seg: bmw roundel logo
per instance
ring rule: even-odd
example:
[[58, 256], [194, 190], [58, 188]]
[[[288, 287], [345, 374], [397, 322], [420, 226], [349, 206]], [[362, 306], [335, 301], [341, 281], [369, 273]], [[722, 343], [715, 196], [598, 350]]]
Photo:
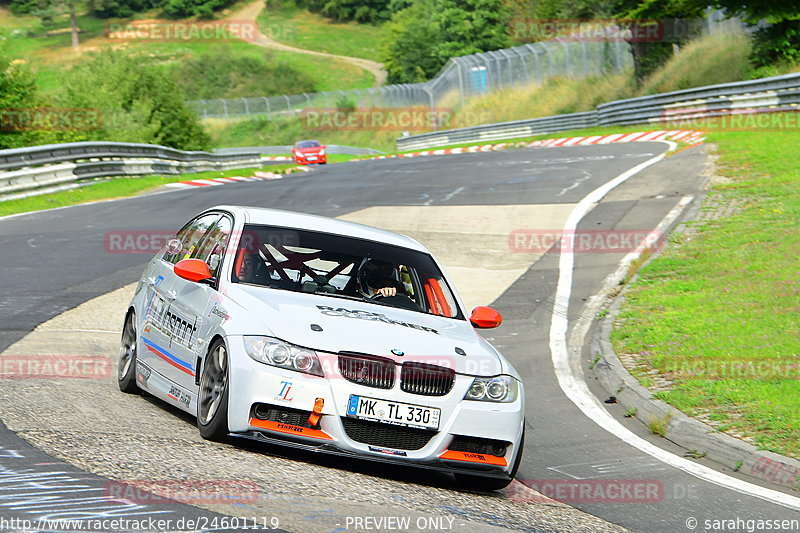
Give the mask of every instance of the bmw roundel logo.
[[404, 352], [398, 349], [392, 349], [391, 352], [393, 355], [398, 356], [403, 356], [404, 354]]

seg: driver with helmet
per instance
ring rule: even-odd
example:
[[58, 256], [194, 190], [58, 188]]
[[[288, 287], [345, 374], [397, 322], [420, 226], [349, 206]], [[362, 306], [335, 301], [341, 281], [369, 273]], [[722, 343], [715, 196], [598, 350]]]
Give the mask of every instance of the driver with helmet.
[[404, 287], [399, 278], [397, 270], [394, 265], [390, 263], [373, 259], [367, 258], [362, 262], [358, 272], [358, 288], [362, 295], [368, 298], [379, 297], [388, 297], [397, 295], [399, 291], [404, 292]]

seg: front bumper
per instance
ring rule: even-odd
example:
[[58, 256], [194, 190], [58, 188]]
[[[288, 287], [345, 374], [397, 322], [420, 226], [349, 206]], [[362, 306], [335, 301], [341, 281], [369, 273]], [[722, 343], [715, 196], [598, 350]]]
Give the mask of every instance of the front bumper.
[[296, 164], [306, 165], [307, 164], [327, 164], [327, 155], [318, 155], [314, 156], [308, 155], [295, 155], [294, 158]]
[[[522, 436], [524, 413], [524, 391], [521, 384], [517, 400], [508, 404], [462, 400], [472, 381], [472, 377], [457, 375], [452, 390], [444, 396], [425, 396], [401, 391], [397, 379], [392, 389], [381, 389], [360, 385], [347, 380], [340, 374], [336, 364], [326, 364], [326, 377], [322, 378], [258, 363], [245, 354], [242, 337], [230, 337], [228, 341], [231, 365], [229, 408], [229, 429], [234, 436], [326, 453], [451, 472], [462, 472], [493, 477], [509, 477]], [[438, 430], [425, 431], [346, 417], [350, 394], [442, 409]], [[254, 413], [254, 405], [274, 406], [278, 410], [310, 413], [319, 398], [324, 401], [318, 425], [310, 426], [302, 416], [296, 416], [292, 422], [259, 419]], [[466, 440], [478, 440], [505, 443], [505, 452], [500, 455], [475, 452], [458, 445]], [[415, 444], [408, 447], [397, 442], [405, 442], [408, 432]], [[387, 442], [380, 442], [385, 434]]]
[[509, 474], [501, 468], [477, 468], [469, 465], [443, 461], [412, 461], [397, 459], [390, 456], [360, 454], [342, 450], [331, 444], [315, 444], [280, 438], [256, 430], [244, 433], [229, 433], [230, 437], [290, 448], [322, 454], [394, 465], [417, 468], [453, 474], [458, 473], [490, 478], [509, 479]]

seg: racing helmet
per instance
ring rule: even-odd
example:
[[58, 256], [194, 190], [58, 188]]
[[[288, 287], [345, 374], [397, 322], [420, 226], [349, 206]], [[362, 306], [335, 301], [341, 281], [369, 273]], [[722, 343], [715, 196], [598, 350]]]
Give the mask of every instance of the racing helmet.
[[365, 258], [359, 267], [357, 280], [359, 292], [366, 297], [371, 297], [378, 289], [389, 286], [397, 286], [399, 282], [399, 278], [397, 270], [394, 265], [390, 263], [369, 258]]

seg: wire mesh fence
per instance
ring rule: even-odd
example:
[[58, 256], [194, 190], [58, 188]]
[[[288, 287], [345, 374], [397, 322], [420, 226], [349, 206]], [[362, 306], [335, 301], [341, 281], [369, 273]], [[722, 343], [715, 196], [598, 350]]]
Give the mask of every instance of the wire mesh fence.
[[622, 71], [632, 66], [632, 58], [628, 44], [622, 40], [611, 42], [539, 42], [506, 49], [452, 58], [432, 80], [424, 83], [390, 85], [366, 89], [344, 90], [265, 97], [201, 100], [191, 102], [192, 106], [202, 118], [224, 118], [262, 116], [270, 119], [294, 115], [308, 109], [401, 108], [418, 106], [432, 108], [440, 107], [443, 102], [458, 103], [471, 96], [485, 94], [501, 88], [543, 81], [556, 76], [578, 78]]
[[[571, 38], [546, 40], [505, 49], [452, 58], [432, 80], [422, 83], [389, 85], [375, 88], [231, 99], [198, 100], [189, 103], [202, 118], [228, 118], [262, 116], [271, 119], [296, 115], [308, 110], [350, 110], [358, 108], [400, 108], [421, 107], [433, 109], [461, 104], [469, 97], [489, 93], [499, 89], [533, 83], [541, 83], [553, 77], [579, 78], [610, 74], [634, 68], [631, 47], [621, 26], [615, 26], [611, 32], [615, 37], [606, 36], [596, 40]], [[741, 31], [744, 25], [737, 19], [729, 17], [721, 11], [711, 10], [704, 19], [689, 20], [667, 19], [656, 22], [658, 27], [665, 34], [660, 37], [667, 42], [672, 39], [669, 35], [685, 38], [689, 32], [710, 33]]]

